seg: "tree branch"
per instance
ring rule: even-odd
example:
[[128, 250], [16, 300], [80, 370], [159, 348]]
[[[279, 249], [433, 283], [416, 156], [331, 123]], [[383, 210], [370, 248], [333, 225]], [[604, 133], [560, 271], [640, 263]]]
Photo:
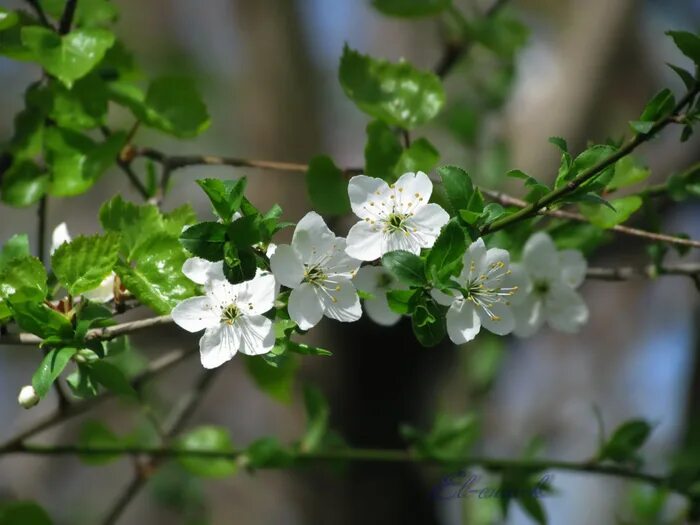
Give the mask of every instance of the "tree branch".
[[696, 82], [695, 86], [686, 93], [676, 105], [670, 114], [657, 121], [652, 127], [648, 133], [643, 134], [639, 133], [635, 135], [616, 151], [593, 166], [583, 171], [565, 185], [551, 191], [533, 203], [529, 204], [517, 212], [497, 220], [481, 228], [481, 235], [497, 231], [515, 223], [529, 218], [541, 213], [542, 209], [573, 192], [588, 181], [594, 178], [606, 169], [614, 165], [617, 161], [631, 153], [640, 145], [648, 141], [669, 124], [676, 122], [676, 118], [687, 104], [691, 103], [700, 90], [700, 83]]
[[42, 25], [52, 30], [56, 30], [48, 19], [43, 9], [38, 0], [25, 0], [28, 5], [30, 6], [37, 16]]
[[74, 17], [77, 6], [77, 0], [67, 0], [65, 7], [60, 20], [58, 30], [59, 34], [64, 35], [70, 32]]
[[[643, 482], [658, 487], [670, 488], [668, 478], [635, 470], [623, 466], [586, 462], [576, 462], [542, 459], [509, 459], [475, 456], [469, 456], [447, 460], [439, 460], [418, 455], [409, 450], [386, 449], [349, 448], [329, 451], [295, 452], [296, 458], [301, 461], [322, 462], [348, 461], [398, 463], [424, 463], [445, 466], [480, 467], [490, 471], [500, 472], [515, 470], [537, 472], [545, 470], [560, 470], [572, 472], [596, 474]], [[42, 445], [24, 445], [14, 450], [0, 450], [0, 454], [23, 454], [51, 456], [121, 454], [135, 456], [147, 455], [158, 459], [189, 457], [227, 459], [235, 460], [245, 458], [246, 451], [242, 449], [229, 452], [214, 450], [188, 450], [171, 447], [146, 447], [138, 446], [92, 447], [73, 445], [46, 446]], [[681, 495], [690, 496], [688, 492], [678, 488], [672, 489]]]

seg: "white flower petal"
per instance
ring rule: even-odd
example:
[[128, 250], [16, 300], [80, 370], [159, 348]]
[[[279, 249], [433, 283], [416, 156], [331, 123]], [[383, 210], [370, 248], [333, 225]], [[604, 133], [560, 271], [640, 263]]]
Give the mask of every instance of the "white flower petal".
[[421, 246], [416, 236], [400, 230], [396, 230], [384, 237], [384, 246], [382, 249], [382, 253], [398, 250], [402, 250], [410, 252], [416, 255], [420, 255]]
[[433, 299], [439, 304], [443, 306], [451, 306], [456, 299], [457, 299], [457, 295], [452, 295], [441, 291], [437, 289], [431, 289], [430, 293]]
[[221, 323], [216, 326], [207, 329], [199, 342], [201, 362], [204, 368], [211, 369], [216, 368], [228, 361], [237, 353], [240, 342], [240, 337], [236, 330], [233, 326], [226, 323]]
[[492, 317], [485, 312], [482, 308], [476, 308], [478, 314], [481, 321], [482, 326], [492, 332], [498, 335], [505, 335], [511, 333], [515, 327], [515, 321], [512, 311], [510, 307], [501, 302], [497, 302], [490, 307], [490, 310], [495, 317]]
[[500, 248], [492, 248], [487, 250], [481, 261], [477, 266], [480, 281], [489, 289], [493, 289], [502, 287], [505, 278], [509, 269], [510, 259], [509, 252]]
[[223, 272], [223, 261], [211, 262], [199, 257], [192, 257], [187, 259], [183, 265], [182, 270], [183, 274], [192, 281], [198, 284], [204, 284], [208, 281], [213, 279], [220, 280], [225, 280]]
[[544, 232], [537, 232], [530, 237], [523, 248], [523, 263], [530, 277], [536, 280], [541, 279], [550, 279], [559, 277], [559, 256], [555, 246], [550, 236]]
[[240, 352], [249, 355], [260, 355], [268, 353], [274, 347], [275, 341], [275, 337], [274, 326], [271, 320], [261, 315], [255, 315], [251, 316], [243, 316], [236, 320], [235, 324], [239, 331], [240, 341]]
[[481, 327], [481, 322], [472, 302], [470, 301], [459, 300], [454, 302], [447, 312], [446, 317], [447, 332], [451, 341], [456, 344], [462, 344], [474, 339], [479, 332]]
[[270, 267], [275, 277], [281, 284], [290, 288], [296, 287], [302, 280], [304, 276], [304, 267], [296, 251], [289, 245], [279, 245], [275, 252], [270, 258]]
[[356, 223], [349, 231], [346, 241], [346, 253], [353, 258], [366, 261], [370, 261], [378, 259], [383, 253], [382, 248], [384, 236], [381, 225], [375, 224], [371, 224], [363, 220]]
[[273, 243], [269, 243], [266, 250], [266, 255], [269, 259], [276, 251], [277, 247], [277, 245]]
[[459, 277], [460, 282], [465, 283], [468, 281], [475, 281], [478, 277], [480, 269], [482, 265], [482, 259], [485, 257], [486, 251], [485, 243], [481, 237], [475, 241], [471, 243], [464, 255], [463, 260], [463, 267]]
[[565, 284], [558, 282], [552, 282], [546, 296], [544, 304], [546, 320], [551, 327], [557, 330], [568, 333], [575, 333], [587, 322], [589, 313], [586, 305], [579, 293]]
[[329, 255], [327, 253], [327, 259], [322, 265], [324, 272], [330, 276], [341, 276], [352, 279], [360, 267], [361, 261], [348, 255], [346, 251], [346, 239], [339, 237], [334, 241]]
[[587, 262], [583, 255], [579, 250], [570, 249], [559, 252], [559, 261], [561, 273], [561, 277], [564, 283], [574, 288], [578, 288], [583, 282], [586, 276]]
[[509, 266], [510, 273], [506, 275], [500, 283], [502, 288], [515, 288], [514, 293], [508, 299], [511, 304], [516, 305], [520, 304], [526, 301], [529, 294], [531, 294], [533, 286], [527, 274], [523, 265], [519, 263], [514, 263]]
[[106, 303], [110, 301], [114, 298], [114, 280], [115, 274], [112, 272], [111, 274], [104, 278], [97, 288], [87, 291], [82, 295], [89, 300], [101, 303]]
[[394, 193], [399, 213], [408, 213], [423, 205], [427, 205], [433, 190], [433, 185], [428, 176], [424, 173], [420, 171], [416, 173], [409, 172], [404, 174], [398, 179], [394, 185]]
[[299, 222], [296, 227], [293, 235], [292, 246], [299, 255], [303, 264], [312, 264], [318, 261], [329, 250], [336, 238], [334, 233], [329, 229], [320, 215], [313, 211], [307, 213]]
[[386, 292], [381, 290], [374, 294], [375, 295], [374, 299], [364, 300], [364, 308], [369, 318], [379, 325], [386, 326], [391, 326], [397, 323], [402, 316], [390, 309], [386, 296]]
[[214, 307], [209, 297], [205, 296], [198, 296], [185, 299], [174, 307], [171, 313], [174, 322], [182, 328], [190, 332], [196, 332], [220, 324], [220, 311]]
[[261, 273], [251, 280], [242, 283], [237, 297], [236, 304], [244, 315], [255, 315], [262, 314], [273, 308], [276, 295], [276, 281], [274, 276], [269, 273]]
[[289, 314], [292, 320], [303, 330], [308, 330], [317, 324], [321, 319], [323, 315], [323, 307], [315, 286], [309, 283], [302, 283], [300, 286], [292, 290], [289, 300], [288, 307]]
[[529, 294], [524, 301], [512, 307], [515, 324], [514, 334], [519, 337], [529, 337], [535, 334], [541, 327], [545, 321], [543, 301]]
[[426, 205], [419, 207], [412, 216], [406, 220], [406, 225], [410, 231], [416, 230], [415, 235], [419, 236], [421, 247], [426, 248], [432, 247], [441, 229], [449, 220], [449, 215], [439, 204], [430, 203]]
[[355, 214], [362, 219], [368, 218], [375, 219], [380, 215], [384, 215], [384, 210], [380, 211], [379, 202], [388, 200], [391, 193], [391, 191], [387, 183], [381, 179], [362, 175], [358, 175], [351, 178], [348, 185], [348, 193], [352, 209]]
[[224, 278], [223, 280], [210, 280], [205, 283], [204, 288], [207, 296], [210, 300], [214, 308], [218, 308], [220, 312], [225, 308], [236, 303], [237, 298], [242, 288], [242, 283], [232, 284]]
[[71, 243], [71, 237], [65, 222], [62, 222], [53, 230], [52, 235], [52, 239], [50, 252], [52, 255], [54, 251], [64, 243]]
[[362, 316], [362, 311], [358, 295], [354, 286], [349, 279], [340, 278], [324, 282], [324, 290], [319, 292], [319, 296], [323, 305], [325, 315], [330, 318], [343, 322], [352, 322], [357, 320]]

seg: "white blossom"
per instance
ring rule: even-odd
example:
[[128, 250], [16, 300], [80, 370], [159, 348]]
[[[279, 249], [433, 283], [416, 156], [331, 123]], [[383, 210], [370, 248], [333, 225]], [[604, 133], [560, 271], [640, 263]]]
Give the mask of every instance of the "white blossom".
[[479, 239], [470, 245], [463, 258], [463, 268], [456, 280], [457, 289], [448, 294], [437, 290], [430, 292], [438, 303], [450, 307], [446, 316], [447, 331], [450, 338], [455, 344], [462, 344], [474, 339], [482, 327], [498, 335], [505, 335], [513, 331], [515, 323], [511, 308], [513, 300], [518, 301], [521, 278], [510, 270], [509, 253], [505, 250], [498, 248], [486, 249], [483, 239]]
[[586, 304], [576, 290], [585, 279], [587, 264], [581, 252], [577, 250], [568, 250], [558, 251], [549, 235], [543, 232], [537, 232], [529, 238], [524, 247], [522, 263], [513, 265], [515, 269], [522, 272], [526, 278], [523, 300], [513, 307], [516, 325], [514, 334], [523, 337], [531, 336], [546, 322], [551, 328], [568, 333], [575, 333], [587, 322], [589, 313]]
[[[114, 291], [115, 273], [112, 272], [102, 280], [102, 281], [95, 289], [86, 291], [82, 295], [89, 300], [96, 302], [105, 303], [111, 301], [114, 297]], [[50, 253], [53, 254], [63, 243], [70, 243], [72, 239], [65, 222], [61, 222], [52, 232], [52, 240]]]
[[39, 403], [40, 399], [33, 386], [31, 385], [27, 385], [21, 388], [18, 398], [18, 402], [23, 408], [28, 409], [33, 407]]
[[368, 316], [375, 322], [380, 325], [387, 326], [391, 326], [397, 323], [400, 319], [401, 315], [390, 309], [386, 294], [389, 290], [404, 289], [407, 287], [401, 283], [389, 272], [381, 266], [364, 266], [358, 271], [354, 280], [356, 287], [360, 290], [367, 292], [373, 296], [372, 298], [364, 299], [364, 308]]
[[336, 237], [317, 213], [309, 212], [300, 220], [295, 229], [291, 245], [279, 245], [270, 259], [272, 272], [281, 284], [292, 289], [289, 299], [288, 308], [290, 316], [302, 330], [308, 330], [319, 322], [324, 315], [342, 322], [352, 322], [360, 318], [362, 311], [356, 290], [351, 280], [359, 268], [360, 262], [345, 253], [345, 239]]
[[424, 172], [404, 173], [391, 187], [382, 179], [359, 175], [354, 177], [349, 181], [348, 191], [352, 210], [361, 220], [352, 227], [348, 234], [346, 252], [352, 257], [366, 261], [374, 260], [391, 251], [404, 250], [419, 255], [421, 248], [431, 248], [443, 225], [449, 221], [449, 215], [438, 204], [428, 203], [433, 189], [432, 183]]
[[263, 315], [273, 307], [276, 294], [275, 277], [269, 273], [259, 273], [251, 280], [237, 284], [231, 284], [225, 279], [218, 279], [219, 275], [215, 267], [221, 268], [221, 263], [208, 263], [208, 268], [199, 261], [188, 259], [182, 271], [194, 281], [204, 285], [205, 295], [185, 299], [174, 308], [171, 314], [175, 323], [184, 329], [191, 332], [205, 331], [199, 342], [201, 362], [204, 367], [210, 369], [215, 368], [228, 361], [239, 351], [248, 355], [259, 355], [267, 353], [273, 348], [275, 341], [275, 333], [272, 321]]

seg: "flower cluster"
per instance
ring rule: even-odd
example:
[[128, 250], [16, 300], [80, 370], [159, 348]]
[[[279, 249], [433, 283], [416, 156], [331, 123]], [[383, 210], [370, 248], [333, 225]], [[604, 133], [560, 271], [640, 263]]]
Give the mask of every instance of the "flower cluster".
[[[258, 270], [253, 279], [232, 285], [224, 275], [223, 264], [194, 257], [185, 262], [182, 273], [202, 287], [204, 295], [183, 300], [172, 311], [173, 320], [187, 331], [204, 333], [200, 340], [201, 361], [205, 368], [218, 367], [239, 352], [249, 355], [270, 353], [276, 343], [273, 308], [286, 304], [289, 317], [302, 332], [318, 324], [324, 316], [342, 322], [355, 322], [362, 317], [360, 294], [364, 299], [364, 311], [379, 325], [392, 326], [400, 320], [401, 314], [389, 304], [388, 294], [397, 291], [418, 292], [442, 309], [447, 335], [456, 345], [474, 340], [482, 327], [496, 334], [532, 335], [545, 321], [556, 330], [574, 332], [586, 321], [588, 313], [584, 302], [575, 290], [585, 278], [586, 263], [580, 252], [569, 250], [558, 252], [546, 233], [536, 233], [525, 243], [522, 262], [511, 264], [509, 251], [499, 248], [488, 248], [481, 237], [471, 243], [463, 255], [460, 271], [455, 270], [448, 283], [412, 289], [384, 266], [371, 263], [361, 267], [363, 262], [375, 261], [390, 252], [400, 251], [419, 256], [422, 250], [432, 248], [451, 217], [437, 204], [429, 202], [434, 187], [425, 173], [405, 173], [391, 186], [381, 179], [358, 175], [349, 180], [348, 191], [352, 210], [360, 220], [350, 228], [347, 239], [336, 236], [316, 212], [308, 212], [297, 224], [290, 244], [268, 247], [269, 271]], [[282, 286], [290, 291], [279, 295]]]

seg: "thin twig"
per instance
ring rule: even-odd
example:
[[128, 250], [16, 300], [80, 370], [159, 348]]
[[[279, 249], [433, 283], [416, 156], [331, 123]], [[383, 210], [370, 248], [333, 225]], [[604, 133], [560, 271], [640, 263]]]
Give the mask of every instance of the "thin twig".
[[[327, 451], [297, 452], [295, 457], [304, 462], [352, 461], [363, 462], [411, 463], [435, 464], [444, 466], [479, 467], [495, 472], [522, 471], [534, 473], [549, 470], [560, 470], [572, 472], [596, 474], [643, 482], [657, 487], [670, 488], [669, 480], [665, 477], [632, 469], [624, 466], [587, 462], [577, 462], [542, 459], [510, 459], [476, 456], [440, 460], [416, 454], [409, 450], [390, 449], [347, 448]], [[35, 445], [24, 445], [16, 450], [0, 452], [5, 453], [56, 456], [69, 455], [88, 455], [121, 454], [136, 456], [146, 455], [161, 459], [187, 457], [235, 460], [245, 456], [245, 449], [226, 452], [219, 450], [190, 450], [172, 447], [146, 447], [138, 446], [92, 447], [76, 445], [51, 446]], [[129, 500], [138, 492], [130, 483], [128, 492], [131, 496]], [[675, 486], [674, 491], [685, 496], [689, 496], [688, 492]]]
[[[65, 422], [92, 409], [113, 396], [110, 390], [99, 395], [76, 403], [71, 403], [63, 413], [57, 412], [16, 435], [0, 446], [0, 450], [13, 449], [28, 439], [48, 429]], [[149, 364], [148, 368], [139, 374], [131, 381], [131, 385], [137, 390], [147, 382], [198, 352], [197, 348], [186, 350], [177, 350], [164, 355], [154, 360]]]
[[42, 25], [52, 30], [56, 30], [55, 29], [47, 17], [43, 9], [38, 0], [25, 0], [28, 5], [30, 6], [37, 16]]
[[492, 233], [518, 222], [540, 214], [542, 209], [577, 190], [585, 183], [594, 178], [608, 168], [614, 165], [617, 161], [633, 152], [637, 147], [649, 140], [671, 123], [675, 122], [674, 117], [680, 113], [687, 104], [691, 103], [700, 90], [700, 83], [696, 83], [679, 101], [669, 115], [657, 121], [651, 128], [648, 133], [639, 133], [635, 135], [616, 151], [590, 168], [584, 170], [566, 184], [549, 192], [532, 203], [518, 211], [484, 226], [481, 230], [481, 234]]
[[[102, 525], [115, 525], [129, 505], [142, 489], [165, 457], [157, 454], [151, 455], [146, 451], [142, 454], [150, 456], [150, 461], [143, 465], [137, 464], [136, 473], [123, 492], [109, 511]], [[207, 390], [220, 371], [220, 369], [203, 373], [193, 390], [187, 394], [173, 411], [172, 417], [166, 425], [166, 444], [181, 431], [183, 427], [198, 406]]]
[[60, 20], [58, 30], [59, 34], [64, 35], [70, 32], [76, 10], [77, 6], [77, 0], [67, 0], [65, 7]]

